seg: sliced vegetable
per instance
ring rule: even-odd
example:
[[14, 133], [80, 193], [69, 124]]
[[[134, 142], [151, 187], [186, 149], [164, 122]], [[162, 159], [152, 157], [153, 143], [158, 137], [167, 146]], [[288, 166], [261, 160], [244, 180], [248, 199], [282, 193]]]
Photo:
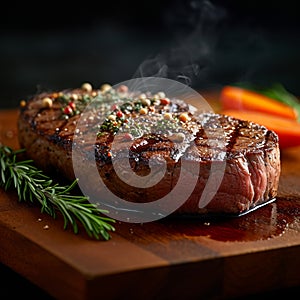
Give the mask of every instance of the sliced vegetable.
[[296, 108], [260, 93], [247, 89], [235, 86], [225, 86], [221, 91], [220, 95], [220, 99], [221, 109], [225, 110], [250, 111], [259, 112], [292, 120], [296, 121], [300, 116]]
[[279, 139], [279, 145], [281, 149], [291, 147], [300, 146], [300, 123], [294, 120], [278, 116], [272, 115], [266, 113], [251, 111], [245, 111], [229, 109], [227, 110], [221, 110], [221, 113], [227, 115], [244, 120], [248, 120], [264, 126], [270, 130], [273, 130], [278, 135]]
[[267, 87], [261, 87], [248, 83], [243, 82], [245, 83], [241, 83], [237, 84], [238, 86], [264, 95], [268, 97], [276, 100], [292, 107], [297, 110], [298, 118], [298, 122], [300, 122], [300, 100], [286, 89], [281, 83], [273, 83], [271, 86]]

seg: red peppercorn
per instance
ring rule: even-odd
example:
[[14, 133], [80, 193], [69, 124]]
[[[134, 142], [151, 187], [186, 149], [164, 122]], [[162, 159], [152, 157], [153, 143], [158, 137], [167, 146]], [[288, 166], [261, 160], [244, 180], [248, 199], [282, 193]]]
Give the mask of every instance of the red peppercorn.
[[68, 106], [70, 106], [72, 110], [76, 110], [76, 104], [74, 102], [70, 102], [69, 101]]
[[160, 99], [160, 104], [162, 105], [166, 105], [170, 104], [170, 99], [168, 98], [164, 98]]
[[122, 118], [123, 116], [123, 112], [119, 110], [120, 111], [117, 111], [116, 115], [118, 118]]
[[118, 88], [118, 92], [123, 93], [127, 93], [128, 91], [128, 87], [125, 85], [120, 85]]
[[69, 115], [72, 114], [73, 111], [71, 107], [69, 105], [65, 107], [63, 112], [65, 112], [63, 113]]

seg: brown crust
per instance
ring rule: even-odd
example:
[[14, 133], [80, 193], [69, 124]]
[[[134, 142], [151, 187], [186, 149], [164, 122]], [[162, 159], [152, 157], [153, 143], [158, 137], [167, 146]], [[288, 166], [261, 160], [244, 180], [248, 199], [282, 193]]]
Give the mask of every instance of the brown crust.
[[[129, 201], [153, 201], [168, 193], [176, 183], [180, 168], [180, 159], [200, 163], [200, 171], [195, 189], [187, 201], [178, 211], [182, 213], [204, 213], [208, 212], [227, 213], [240, 213], [276, 197], [280, 172], [280, 160], [278, 138], [275, 133], [260, 125], [226, 116], [212, 113], [205, 113], [198, 115], [194, 115], [189, 112], [190, 122], [179, 122], [183, 132], [192, 132], [193, 140], [185, 139], [182, 143], [182, 153], [178, 154], [173, 141], [161, 135], [145, 134], [132, 140], [119, 142], [120, 146], [118, 154], [121, 158], [123, 152], [129, 148], [129, 157], [132, 169], [138, 174], [143, 175], [149, 171], [148, 161], [155, 153], [167, 160], [167, 172], [162, 183], [152, 189], [134, 188], [121, 182], [114, 172], [111, 161], [110, 152], [114, 134], [110, 132], [104, 133], [91, 143], [87, 141], [85, 146], [88, 151], [95, 146], [95, 153], [100, 173], [106, 185], [112, 189], [118, 188], [115, 193], [119, 196]], [[77, 114], [66, 117], [63, 112], [66, 103], [57, 100], [59, 93], [40, 93], [27, 102], [26, 106], [22, 107], [18, 123], [20, 146], [26, 148], [28, 157], [32, 158], [38, 166], [47, 172], [59, 173], [69, 180], [75, 179], [72, 162], [72, 144], [77, 123], [81, 115]], [[207, 181], [211, 169], [212, 163], [222, 159], [214, 155], [217, 148], [220, 153], [226, 153], [226, 165], [223, 179], [217, 193], [206, 207], [202, 209], [198, 208], [199, 199]], [[160, 115], [170, 111], [178, 116], [181, 113], [189, 110], [189, 106], [177, 100], [167, 105], [158, 104], [153, 106], [151, 113], [144, 117], [157, 121]], [[86, 92], [80, 89], [59, 92], [64, 94], [90, 95], [99, 91]], [[218, 149], [218, 140], [220, 140], [220, 131], [216, 130], [216, 124], [221, 125], [223, 146]], [[44, 107], [43, 100], [46, 96], [53, 100], [52, 107]], [[187, 172], [186, 178], [196, 175]], [[215, 143], [216, 147], [211, 146]]]

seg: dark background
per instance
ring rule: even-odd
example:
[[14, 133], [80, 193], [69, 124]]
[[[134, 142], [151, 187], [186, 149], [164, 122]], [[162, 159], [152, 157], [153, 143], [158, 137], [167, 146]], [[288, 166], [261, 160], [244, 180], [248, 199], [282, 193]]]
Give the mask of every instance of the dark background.
[[55, 90], [80, 86], [83, 82], [90, 81], [96, 88], [105, 82], [113, 84], [139, 76], [161, 76], [182, 81], [196, 89], [209, 89], [240, 81], [248, 81], [262, 85], [280, 82], [292, 93], [300, 95], [299, 72], [300, 60], [299, 17], [297, 13], [297, 1], [230, 1], [214, 0], [208, 1], [186, 0], [164, 1], [153, 0], [149, 1], [132, 2], [128, 1], [84, 2], [64, 8], [54, 2], [40, 2], [31, 7], [27, 1], [24, 7], [19, 4], [6, 4], [13, 7], [1, 11], [0, 23], [0, 108], [16, 107], [21, 99], [25, 99], [42, 90]]

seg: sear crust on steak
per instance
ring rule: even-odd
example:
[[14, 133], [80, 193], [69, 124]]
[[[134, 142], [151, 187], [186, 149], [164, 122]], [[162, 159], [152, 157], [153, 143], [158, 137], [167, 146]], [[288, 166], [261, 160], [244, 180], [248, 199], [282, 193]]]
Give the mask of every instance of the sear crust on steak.
[[[237, 119], [229, 116], [208, 112], [197, 113], [193, 107], [178, 99], [168, 99], [162, 93], [153, 95], [129, 95], [125, 86], [117, 90], [111, 88], [104, 91], [88, 88], [84, 87], [56, 92], [46, 92], [35, 95], [21, 107], [18, 122], [18, 134], [20, 146], [26, 149], [27, 156], [34, 160], [35, 164], [46, 172], [59, 174], [68, 180], [74, 180], [75, 176], [72, 161], [72, 146], [76, 133], [86, 137], [81, 152], [92, 153], [91, 161], [96, 160], [99, 173], [105, 185], [117, 196], [128, 201], [137, 202], [150, 202], [161, 198], [168, 193], [176, 186], [180, 173], [184, 171], [184, 180], [187, 185], [197, 176], [195, 187], [187, 199], [174, 213], [179, 214], [242, 214], [276, 197], [280, 173], [280, 153], [277, 135], [263, 126], [247, 121]], [[149, 162], [154, 156], [158, 162], [162, 158], [166, 163], [166, 169], [163, 179], [153, 186], [139, 187], [130, 184], [134, 175], [145, 176], [150, 172]], [[218, 163], [223, 173], [221, 181], [210, 201], [200, 208], [199, 201], [209, 178], [218, 169]], [[129, 162], [133, 176], [128, 171], [126, 183], [119, 177], [112, 163], [113, 156], [120, 161]], [[81, 118], [94, 133], [93, 138], [77, 127], [78, 123]], [[99, 103], [101, 114], [94, 107], [86, 112], [83, 117], [83, 112], [89, 103]], [[197, 163], [198, 169], [186, 167]], [[81, 162], [83, 169], [87, 160]], [[183, 161], [186, 166], [182, 171]], [[95, 184], [91, 177], [91, 185]], [[155, 169], [155, 163], [150, 167]], [[217, 167], [212, 168], [213, 163]], [[126, 131], [126, 127], [131, 129]]]

